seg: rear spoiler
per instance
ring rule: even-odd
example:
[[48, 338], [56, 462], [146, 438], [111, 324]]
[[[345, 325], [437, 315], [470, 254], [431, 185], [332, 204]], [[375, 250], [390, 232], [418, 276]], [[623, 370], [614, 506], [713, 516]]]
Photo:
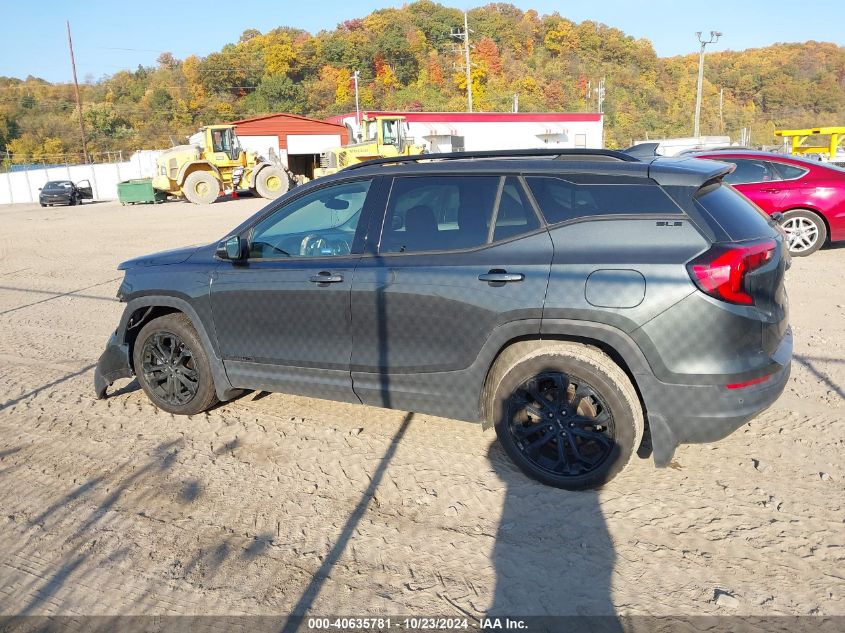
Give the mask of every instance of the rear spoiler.
[[700, 188], [714, 183], [721, 180], [725, 176], [733, 172], [736, 168], [735, 164], [722, 162], [715, 160], [690, 157], [676, 158], [669, 158], [659, 157], [652, 160], [649, 164], [648, 176], [662, 186], [679, 186]]

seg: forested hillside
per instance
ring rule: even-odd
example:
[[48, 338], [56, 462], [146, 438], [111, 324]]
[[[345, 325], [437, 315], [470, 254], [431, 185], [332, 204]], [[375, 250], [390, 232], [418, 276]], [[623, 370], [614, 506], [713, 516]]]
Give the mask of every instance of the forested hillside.
[[[400, 9], [379, 10], [315, 35], [283, 26], [266, 33], [249, 30], [214, 54], [180, 60], [167, 53], [160, 54], [157, 67], [141, 67], [80, 85], [90, 152], [164, 147], [208, 123], [227, 121], [267, 112], [284, 111], [322, 117], [355, 109], [351, 71], [359, 69], [361, 106], [365, 109], [465, 110], [465, 79], [451, 29], [463, 26], [462, 12], [427, 0], [419, 0]], [[606, 137], [608, 146], [624, 146], [635, 138], [691, 135], [698, 55], [659, 59], [648, 39], [634, 39], [615, 28], [589, 21], [575, 23], [558, 14], [542, 15], [506, 4], [491, 4], [468, 12], [472, 38], [472, 79], [476, 111], [510, 111], [513, 95], [518, 93], [520, 111], [573, 111], [596, 110], [595, 94], [587, 95], [587, 84], [606, 77]], [[702, 118], [702, 134], [719, 134], [719, 89], [724, 89], [723, 132], [737, 138], [741, 128], [750, 126], [754, 143], [773, 143], [772, 131], [778, 127], [845, 124], [845, 48], [826, 43], [808, 42], [734, 52], [708, 52]], [[24, 80], [0, 77], [0, 151], [6, 147], [16, 162], [52, 161], [55, 156], [80, 152], [79, 133], [72, 84], [53, 84], [31, 77]], [[690, 33], [691, 51], [696, 42]]]

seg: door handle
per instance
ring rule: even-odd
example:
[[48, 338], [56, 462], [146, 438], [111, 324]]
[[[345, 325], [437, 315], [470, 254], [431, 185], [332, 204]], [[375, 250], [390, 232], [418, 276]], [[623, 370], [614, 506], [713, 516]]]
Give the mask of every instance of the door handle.
[[492, 283], [518, 282], [524, 280], [524, 274], [518, 273], [508, 273], [503, 270], [492, 270], [487, 273], [479, 275], [478, 279], [485, 282]]
[[339, 274], [332, 274], [328, 272], [323, 271], [318, 274], [310, 276], [309, 279], [310, 282], [319, 283], [338, 283], [343, 281], [343, 276]]
[[777, 188], [762, 188], [761, 190], [762, 192], [771, 193], [779, 193], [781, 190]]

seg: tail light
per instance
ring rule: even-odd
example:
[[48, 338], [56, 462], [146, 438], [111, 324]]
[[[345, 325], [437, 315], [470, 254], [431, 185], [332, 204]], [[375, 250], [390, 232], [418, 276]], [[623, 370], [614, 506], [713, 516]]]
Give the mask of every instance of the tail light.
[[726, 302], [743, 305], [754, 305], [754, 298], [746, 291], [745, 284], [747, 274], [763, 266], [774, 258], [777, 246], [775, 240], [766, 240], [728, 245], [716, 245], [687, 264], [688, 270], [692, 279], [701, 290], [709, 295]]
[[767, 381], [771, 378], [770, 374], [765, 376], [753, 379], [738, 383], [734, 383], [725, 385], [726, 388], [732, 390], [741, 389], [762, 383]]

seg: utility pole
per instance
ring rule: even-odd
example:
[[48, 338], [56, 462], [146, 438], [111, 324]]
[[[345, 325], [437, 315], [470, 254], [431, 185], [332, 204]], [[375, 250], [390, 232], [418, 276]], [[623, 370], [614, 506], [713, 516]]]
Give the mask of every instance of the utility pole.
[[719, 128], [720, 136], [723, 132], [723, 106], [724, 88], [720, 88], [719, 112]]
[[466, 80], [467, 102], [467, 112], [473, 112], [473, 102], [471, 72], [470, 51], [468, 20], [467, 12], [464, 12], [464, 25], [463, 30], [453, 28], [451, 34], [453, 38], [461, 40], [463, 44], [464, 62], [464, 67]]
[[86, 136], [85, 132], [83, 115], [76, 70], [73, 46], [69, 21], [66, 21], [67, 32], [73, 78], [75, 90], [76, 104], [78, 112], [84, 162], [86, 165], [89, 162], [87, 150]]
[[513, 103], [512, 112], [514, 113], [518, 113], [519, 111], [519, 97], [518, 93], [513, 95]]
[[717, 42], [722, 33], [717, 31], [710, 31], [710, 40], [701, 40], [702, 32], [696, 32], [696, 36], [700, 44], [700, 54], [698, 76], [697, 90], [695, 110], [694, 129], [694, 138], [700, 138], [700, 115], [702, 95], [705, 47], [709, 44]]
[[359, 129], [359, 135], [360, 131], [361, 120], [359, 102], [359, 71], [355, 70], [352, 76], [354, 83], [355, 96], [356, 118], [356, 124]]
[[597, 90], [597, 105], [599, 113], [603, 113], [603, 106], [605, 98], [605, 78], [601, 77]]
[[470, 54], [468, 19], [467, 12], [464, 12], [464, 30], [465, 66], [467, 89], [468, 112], [473, 112], [473, 102], [471, 77]]

